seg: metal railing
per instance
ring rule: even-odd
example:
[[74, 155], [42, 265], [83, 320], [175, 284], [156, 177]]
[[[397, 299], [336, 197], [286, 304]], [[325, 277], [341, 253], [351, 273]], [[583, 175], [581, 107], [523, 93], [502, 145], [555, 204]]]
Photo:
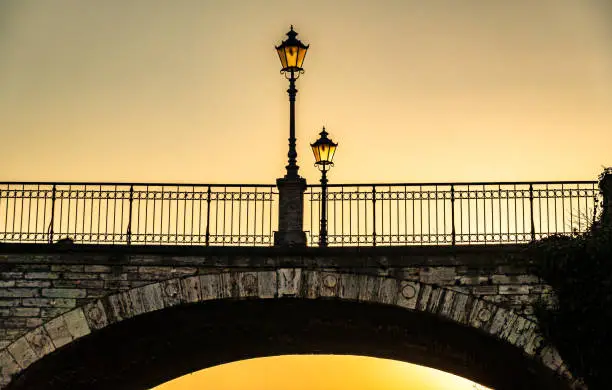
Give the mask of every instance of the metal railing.
[[138, 244], [167, 245], [248, 245], [269, 246], [273, 244], [273, 233], [277, 225], [278, 194], [274, 185], [229, 185], [81, 183], [0, 183], [0, 242], [36, 243], [53, 242], [67, 238], [79, 243]]
[[[585, 231], [592, 221], [597, 210], [599, 192], [596, 181], [557, 181], [553, 182], [501, 182], [455, 183], [379, 184], [333, 184], [328, 186], [327, 203], [328, 242], [330, 246], [422, 245], [451, 245], [523, 243], [557, 233], [562, 234]], [[322, 198], [320, 185], [311, 185], [307, 188], [305, 203], [305, 229], [310, 231], [310, 245], [317, 245], [319, 238], [319, 224]]]
[[[69, 238], [78, 243], [228, 246], [271, 246], [278, 223], [278, 193], [274, 185], [229, 185], [82, 183], [6, 183], [0, 183], [0, 242], [33, 243], [47, 243]], [[522, 182], [379, 184], [329, 184], [327, 198], [329, 246], [448, 245], [523, 243], [557, 233], [566, 234], [585, 231], [594, 218], [599, 200], [599, 190], [595, 181]], [[304, 228], [311, 246], [318, 246], [322, 196], [320, 185], [309, 185], [306, 191], [304, 205]]]

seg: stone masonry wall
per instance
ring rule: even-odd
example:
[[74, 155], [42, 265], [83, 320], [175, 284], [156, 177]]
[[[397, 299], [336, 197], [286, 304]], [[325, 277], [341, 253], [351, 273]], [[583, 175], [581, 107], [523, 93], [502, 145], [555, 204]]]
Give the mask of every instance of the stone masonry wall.
[[238, 268], [258, 270], [285, 267], [299, 267], [323, 270], [338, 270], [392, 277], [443, 286], [480, 297], [533, 319], [533, 303], [541, 297], [550, 297], [551, 290], [529, 271], [535, 266], [514, 247], [504, 248], [476, 248], [440, 254], [440, 249], [422, 250], [395, 248], [390, 249], [378, 248], [364, 252], [350, 249], [323, 252], [306, 248], [300, 253], [280, 253], [271, 248], [245, 248], [223, 252], [223, 248], [178, 256], [173, 253], [140, 253], [136, 247], [123, 254], [119, 248], [77, 248], [39, 253], [0, 253], [0, 350], [28, 331], [74, 308], [115, 292], [122, 291], [159, 281], [183, 276], [222, 272]]

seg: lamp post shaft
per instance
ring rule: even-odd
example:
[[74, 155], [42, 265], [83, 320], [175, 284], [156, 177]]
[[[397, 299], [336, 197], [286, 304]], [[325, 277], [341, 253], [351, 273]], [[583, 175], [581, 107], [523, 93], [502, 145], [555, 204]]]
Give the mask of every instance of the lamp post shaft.
[[322, 171], [322, 176], [320, 181], [322, 186], [321, 211], [320, 231], [319, 238], [319, 247], [327, 247], [327, 185], [328, 182], [325, 168]]
[[296, 79], [294, 71], [291, 70], [289, 79], [290, 85], [288, 90], [290, 106], [290, 131], [289, 140], [288, 163], [286, 167], [286, 178], [295, 178], [299, 177], [298, 172], [299, 167], [296, 162], [297, 156], [295, 130], [295, 103], [297, 91], [295, 84]]

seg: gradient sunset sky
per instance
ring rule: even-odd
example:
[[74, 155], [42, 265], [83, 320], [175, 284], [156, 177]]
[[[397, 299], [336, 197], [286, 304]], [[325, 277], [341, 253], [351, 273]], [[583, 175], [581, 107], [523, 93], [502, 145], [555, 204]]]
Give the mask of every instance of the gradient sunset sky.
[[[0, 148], [2, 181], [113, 181], [201, 183], [272, 183], [285, 172], [289, 117], [286, 79], [279, 74], [280, 64], [275, 49], [292, 23], [304, 43], [311, 45], [305, 61], [305, 74], [298, 80], [297, 113], [298, 162], [301, 175], [314, 184], [319, 178], [308, 143], [315, 141], [323, 125], [339, 145], [330, 179], [331, 183], [550, 180], [594, 180], [602, 167], [612, 165], [612, 2], [608, 0], [396, 0], [277, 1], [273, 0], [96, 0], [0, 0]], [[218, 389], [285, 390], [291, 374], [322, 380], [302, 389], [362, 390], [427, 388], [420, 384], [441, 382], [438, 389], [461, 389], [458, 379], [448, 388], [442, 375], [396, 362], [346, 357], [285, 357], [234, 363], [194, 374], [159, 389], [170, 390], [205, 387]], [[323, 376], [306, 375], [325, 368]], [[226, 378], [245, 381], [229, 383]]]

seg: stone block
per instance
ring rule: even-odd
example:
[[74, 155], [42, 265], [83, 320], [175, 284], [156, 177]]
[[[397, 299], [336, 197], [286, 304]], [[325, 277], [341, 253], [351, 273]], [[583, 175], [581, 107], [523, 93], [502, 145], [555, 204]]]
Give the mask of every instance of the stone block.
[[0, 319], [0, 323], [1, 323], [0, 329], [6, 329], [8, 335], [8, 330], [13, 329], [21, 329], [26, 327], [26, 322], [27, 322], [26, 318], [20, 317], [21, 318], [12, 317], [8, 317], [4, 319]]
[[26, 328], [31, 329], [42, 325], [43, 321], [42, 318], [36, 317], [32, 317], [34, 318], [26, 318]]
[[44, 279], [42, 280], [49, 279], [58, 279], [60, 275], [58, 274], [60, 273], [52, 272], [26, 272], [25, 275], [25, 279]]
[[50, 288], [46, 289], [42, 289], [42, 296], [45, 297], [68, 298], [85, 298], [87, 294], [86, 289], [79, 289], [57, 288]]
[[46, 355], [54, 351], [55, 347], [53, 344], [51, 339], [43, 327], [40, 327], [26, 334], [25, 338], [28, 342], [38, 358], [41, 358]]
[[47, 307], [41, 309], [41, 314], [40, 312], [41, 317], [46, 318], [53, 318], [66, 312], [70, 310], [70, 308], [62, 307]]
[[48, 258], [44, 257], [40, 257], [36, 260], [40, 261], [39, 263], [35, 264], [16, 264], [15, 266], [15, 270], [17, 271], [32, 272], [46, 272], [50, 270], [50, 265], [46, 264], [44, 264], [48, 262]]
[[25, 338], [19, 338], [14, 342], [7, 347], [8, 352], [11, 354], [19, 366], [23, 369], [27, 368], [30, 365], [37, 360], [37, 355], [31, 347]]
[[8, 338], [12, 340], [16, 339], [24, 334], [25, 334], [26, 330], [22, 328], [26, 327], [24, 325], [24, 327], [17, 329], [6, 329], [6, 334]]
[[51, 265], [51, 271], [54, 272], [83, 272], [85, 266], [81, 265], [57, 265], [53, 264], [55, 265]]
[[359, 296], [359, 279], [356, 275], [352, 274], [341, 274], [340, 278], [339, 297], [346, 299], [353, 300], [357, 300]]
[[90, 273], [111, 273], [112, 271], [112, 267], [107, 265], [85, 265], [83, 271], [83, 272]]
[[71, 342], [73, 338], [64, 319], [64, 316], [60, 316], [51, 320], [44, 325], [44, 327], [56, 348], [59, 348]]
[[105, 281], [101, 280], [57, 280], [53, 282], [53, 288], [72, 288], [93, 289], [102, 289], [106, 286], [104, 285]]
[[10, 378], [14, 374], [20, 371], [21, 368], [13, 356], [6, 350], [0, 350], [0, 376], [6, 378]]
[[277, 271], [264, 271], [258, 273], [258, 297], [264, 299], [268, 299], [273, 298], [277, 296]]
[[450, 290], [445, 290], [440, 311], [439, 310], [439, 314], [458, 322], [463, 323], [467, 322], [468, 316], [466, 311], [466, 307], [469, 301], [469, 296], [465, 294], [460, 293]]
[[238, 296], [242, 298], [247, 297], [258, 297], [258, 276], [256, 272], [240, 272], [235, 274], [236, 283], [238, 288]]
[[416, 309], [420, 311], [425, 311], [427, 308], [427, 304], [433, 289], [434, 288], [430, 285], [426, 284], [422, 284], [420, 290], [420, 294], [416, 305]]
[[16, 299], [0, 299], [0, 307], [10, 307], [19, 306], [20, 304], [20, 300]]
[[145, 266], [140, 266], [138, 272], [138, 278], [142, 280], [162, 280], [170, 278], [173, 276], [172, 267]]
[[71, 273], [65, 272], [62, 277], [65, 279], [72, 280], [87, 280], [98, 279], [100, 275], [93, 273]]
[[219, 274], [206, 274], [200, 276], [201, 299], [205, 301], [219, 298], [222, 296], [221, 287], [221, 279]]
[[522, 295], [529, 294], [530, 290], [530, 286], [526, 285], [499, 285], [499, 294], [520, 294]]
[[429, 267], [421, 270], [420, 277], [420, 281], [423, 283], [441, 285], [453, 284], [456, 276], [457, 276], [455, 267]]
[[320, 272], [307, 270], [303, 272], [303, 281], [302, 285], [303, 295], [301, 293], [300, 295], [310, 299], [319, 298], [319, 289], [321, 281], [319, 273]]
[[359, 284], [359, 293], [358, 300], [366, 302], [377, 302], [379, 292], [380, 288], [381, 278], [369, 275], [362, 275], [364, 274], [358, 276]]
[[[122, 273], [112, 274], [100, 273], [102, 274], [98, 274], [99, 278], [106, 281], [107, 280], [121, 280], [125, 281], [128, 280], [128, 273]], [[134, 273], [134, 278], [132, 278], [137, 280], [140, 279], [140, 274], [136, 273]]]
[[385, 278], [379, 277], [379, 287], [378, 296], [377, 302], [383, 304], [395, 304], [397, 299], [398, 291], [398, 286], [399, 282], [397, 280], [390, 278]]
[[541, 348], [544, 340], [543, 338], [536, 329], [532, 333], [531, 337], [526, 340], [524, 347], [524, 351], [530, 356], [534, 356]]
[[0, 280], [4, 280], [21, 279], [23, 276], [23, 272], [18, 272], [13, 271], [9, 272], [0, 272]]
[[22, 305], [28, 307], [74, 307], [76, 304], [76, 300], [71, 298], [24, 298], [22, 301]]
[[498, 335], [499, 332], [503, 330], [509, 320], [513, 320], [513, 313], [503, 308], [498, 308], [496, 311], [490, 326], [489, 329], [489, 333], [493, 335]]
[[[115, 294], [108, 297], [107, 301], [109, 305], [109, 310], [110, 318], [112, 322], [116, 322], [121, 321], [125, 319], [131, 318], [134, 314], [134, 308], [133, 310], [130, 293], [118, 293], [120, 294]], [[131, 294], [140, 294], [140, 291], [132, 290]]]
[[478, 286], [474, 286], [472, 292], [472, 294], [477, 295], [494, 295], [498, 293], [498, 286], [496, 285], [480, 285]]
[[430, 295], [426, 310], [432, 313], [438, 313], [439, 310], [442, 304], [444, 295], [446, 291], [442, 288], [438, 288], [434, 287], [431, 292]]
[[0, 280], [0, 288], [15, 287], [15, 280]]
[[542, 350], [540, 354], [540, 358], [543, 363], [552, 370], [555, 371], [559, 369], [563, 363], [561, 358], [558, 352], [553, 346], [547, 345]]
[[335, 297], [338, 295], [339, 287], [339, 275], [335, 273], [327, 272], [320, 272], [318, 277], [322, 278], [318, 281], [320, 287], [319, 292], [319, 296], [324, 297]]
[[219, 298], [227, 298], [238, 297], [239, 295], [237, 277], [238, 279], [238, 273], [226, 273], [228, 272], [219, 274], [220, 281], [220, 285], [219, 291], [220, 295]]
[[398, 295], [396, 302], [397, 306], [405, 307], [409, 309], [415, 309], [418, 299], [421, 286], [419, 283], [410, 281], [402, 281], [401, 280]]
[[484, 300], [477, 299], [473, 302], [469, 317], [469, 324], [476, 328], [486, 329], [489, 323], [495, 315], [497, 308], [495, 305]]
[[494, 274], [496, 275], [492, 275], [490, 279], [493, 284], [516, 284], [516, 276], [512, 275], [513, 276]]
[[105, 308], [101, 301], [95, 301], [84, 306], [83, 311], [90, 327], [90, 329], [95, 329], [93, 330], [101, 329], [109, 325], [109, 321], [106, 312]]
[[201, 293], [200, 280], [199, 276], [194, 276], [181, 279], [181, 288], [183, 292], [183, 297], [186, 302], [197, 302], [201, 300]]
[[77, 339], [90, 333], [90, 329], [83, 312], [82, 308], [77, 308], [63, 315], [68, 331], [72, 335], [73, 339]]
[[157, 310], [164, 308], [163, 295], [160, 284], [149, 284], [149, 285], [141, 287], [137, 289], [140, 293], [142, 298], [143, 306], [145, 308], [145, 312], [149, 312]]
[[37, 288], [46, 288], [51, 286], [51, 281], [47, 280], [17, 280], [15, 284], [16, 287]]
[[506, 323], [499, 334], [499, 338], [500, 337], [505, 340], [514, 345], [516, 345], [516, 343], [520, 334], [523, 330], [526, 324], [526, 319], [520, 316], [515, 312], [511, 310], [508, 318]]
[[34, 317], [39, 315], [40, 313], [40, 308], [34, 307], [15, 307], [10, 309], [11, 313], [12, 316], [19, 317]]
[[40, 290], [35, 288], [0, 288], [0, 298], [14, 298], [31, 297], [35, 297], [40, 296]]
[[278, 297], [295, 297], [298, 295], [301, 288], [302, 270], [298, 268], [282, 268], [277, 270], [278, 290]]
[[177, 305], [184, 301], [181, 286], [180, 279], [176, 278], [160, 282], [164, 307], [169, 307]]

